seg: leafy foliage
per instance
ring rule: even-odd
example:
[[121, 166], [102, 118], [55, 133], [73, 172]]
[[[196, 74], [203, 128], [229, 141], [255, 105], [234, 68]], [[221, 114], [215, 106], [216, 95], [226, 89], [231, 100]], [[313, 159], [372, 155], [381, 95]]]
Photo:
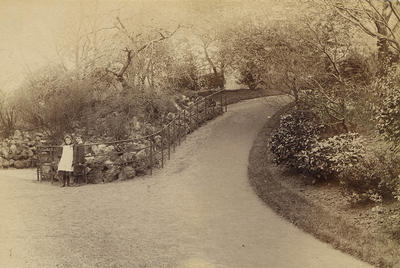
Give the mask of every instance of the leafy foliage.
[[350, 197], [353, 202], [359, 202], [366, 201], [381, 202], [385, 199], [396, 199], [400, 200], [400, 159], [399, 155], [393, 152], [382, 143], [378, 143], [380, 146], [369, 146], [369, 151], [363, 154], [361, 158], [359, 158], [357, 162], [352, 165], [345, 165], [342, 170], [338, 174], [339, 181], [343, 185], [346, 192], [350, 194]]
[[278, 164], [284, 164], [321, 179], [338, 180], [343, 187], [344, 191], [352, 202], [359, 202], [366, 201], [381, 202], [385, 199], [400, 199], [400, 156], [391, 150], [387, 144], [373, 140], [368, 140], [357, 133], [345, 133], [321, 139], [324, 129], [315, 121], [313, 113], [296, 110], [282, 116], [280, 124], [271, 137], [270, 147]]
[[227, 30], [225, 34], [225, 39], [221, 49], [223, 54], [231, 56], [230, 64], [237, 74], [237, 82], [247, 86], [251, 89], [255, 89], [261, 86], [265, 87], [270, 78], [269, 74], [271, 73], [273, 67], [270, 60], [271, 51], [269, 46], [275, 35], [275, 31], [262, 25], [255, 25], [250, 22], [246, 21], [233, 28]]
[[378, 121], [377, 128], [380, 134], [387, 140], [396, 146], [397, 148], [400, 144], [400, 87], [394, 87], [386, 96], [383, 101], [382, 105], [378, 109], [377, 114], [378, 112], [377, 119]]
[[88, 92], [85, 88], [88, 86], [87, 81], [76, 78], [73, 73], [68, 73], [60, 68], [50, 68], [39, 71], [36, 76], [30, 78], [21, 88], [17, 94], [16, 101], [22, 116], [28, 124], [34, 127], [39, 128], [47, 132], [50, 136], [60, 138], [65, 132], [70, 131], [73, 127], [73, 122], [81, 117], [83, 109], [89, 105]]
[[274, 161], [278, 164], [284, 164], [293, 167], [298, 167], [298, 154], [303, 151], [309, 150], [316, 140], [321, 127], [311, 112], [299, 110], [296, 110], [282, 116], [279, 127], [274, 131], [271, 137], [270, 147], [272, 152], [274, 153]]
[[4, 92], [0, 92], [0, 137], [4, 138], [8, 138], [11, 134], [12, 135], [15, 129], [18, 122], [18, 117], [17, 108], [14, 102], [9, 99], [11, 98], [7, 98], [6, 94]]
[[364, 140], [356, 133], [346, 133], [348, 134], [343, 134], [316, 141], [307, 149], [303, 150], [296, 155], [298, 162], [297, 167], [306, 172], [314, 175], [320, 178], [325, 178], [325, 179], [337, 177], [345, 168], [351, 167], [357, 163], [365, 152], [365, 148], [363, 144]]

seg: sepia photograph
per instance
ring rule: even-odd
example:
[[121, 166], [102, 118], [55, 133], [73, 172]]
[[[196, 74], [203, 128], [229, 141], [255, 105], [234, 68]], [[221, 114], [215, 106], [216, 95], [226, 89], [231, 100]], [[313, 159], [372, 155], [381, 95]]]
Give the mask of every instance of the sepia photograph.
[[400, 0], [0, 0], [0, 268], [241, 268], [400, 267]]

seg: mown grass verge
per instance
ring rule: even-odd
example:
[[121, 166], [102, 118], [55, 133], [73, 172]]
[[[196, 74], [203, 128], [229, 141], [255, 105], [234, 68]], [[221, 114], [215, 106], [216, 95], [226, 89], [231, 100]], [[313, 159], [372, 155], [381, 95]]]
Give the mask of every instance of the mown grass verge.
[[[298, 174], [291, 174], [275, 166], [272, 162], [272, 156], [270, 151], [268, 142], [270, 137], [271, 131], [278, 126], [280, 116], [292, 106], [289, 104], [276, 113], [271, 119], [269, 119], [257, 136], [250, 153], [249, 160], [248, 175], [250, 183], [259, 197], [272, 208], [275, 212], [303, 230], [312, 234], [319, 239], [330, 244], [335, 248], [352, 255], [362, 260], [378, 267], [400, 267], [400, 262], [398, 254], [399, 246], [391, 240], [388, 240], [383, 236], [379, 234], [371, 234], [365, 229], [352, 223], [335, 210], [321, 204], [319, 199], [313, 199], [316, 195], [307, 195], [306, 190], [297, 187], [292, 184], [286, 182], [286, 178], [296, 176], [300, 182], [302, 176]], [[331, 196], [332, 199], [339, 199], [344, 197], [338, 196]]]

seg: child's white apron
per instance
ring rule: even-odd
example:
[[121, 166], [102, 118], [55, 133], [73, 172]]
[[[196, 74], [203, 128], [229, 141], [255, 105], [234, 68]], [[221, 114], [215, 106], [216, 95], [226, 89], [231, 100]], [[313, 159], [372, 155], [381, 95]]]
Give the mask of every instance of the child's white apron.
[[73, 146], [71, 145], [65, 145], [63, 146], [62, 155], [58, 165], [58, 170], [61, 171], [68, 171], [72, 172], [73, 170], [72, 164], [73, 162]]

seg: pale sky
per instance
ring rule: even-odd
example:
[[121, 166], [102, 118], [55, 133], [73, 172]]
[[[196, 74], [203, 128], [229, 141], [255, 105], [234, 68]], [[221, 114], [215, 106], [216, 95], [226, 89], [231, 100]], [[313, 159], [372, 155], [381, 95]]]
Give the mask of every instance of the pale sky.
[[144, 1], [132, 0], [122, 1], [100, 0], [96, 1], [76, 0], [0, 0], [0, 89], [13, 90], [22, 80], [26, 72], [33, 71], [51, 61], [57, 60], [56, 45], [61, 43], [64, 37], [68, 37], [71, 25], [78, 19], [84, 9], [84, 16], [96, 13], [102, 18], [105, 25], [112, 25], [111, 21], [117, 13], [122, 18], [132, 18], [136, 21], [144, 21], [144, 23], [176, 24], [181, 23], [188, 23], [195, 24], [199, 21], [204, 20], [207, 16], [211, 19], [219, 19], [225, 16], [247, 17], [256, 12], [264, 12], [266, 16], [277, 17], [285, 17], [290, 6], [284, 5], [280, 0], [247, 1], [231, 0], [176, 0], [172, 1], [164, 0]]

